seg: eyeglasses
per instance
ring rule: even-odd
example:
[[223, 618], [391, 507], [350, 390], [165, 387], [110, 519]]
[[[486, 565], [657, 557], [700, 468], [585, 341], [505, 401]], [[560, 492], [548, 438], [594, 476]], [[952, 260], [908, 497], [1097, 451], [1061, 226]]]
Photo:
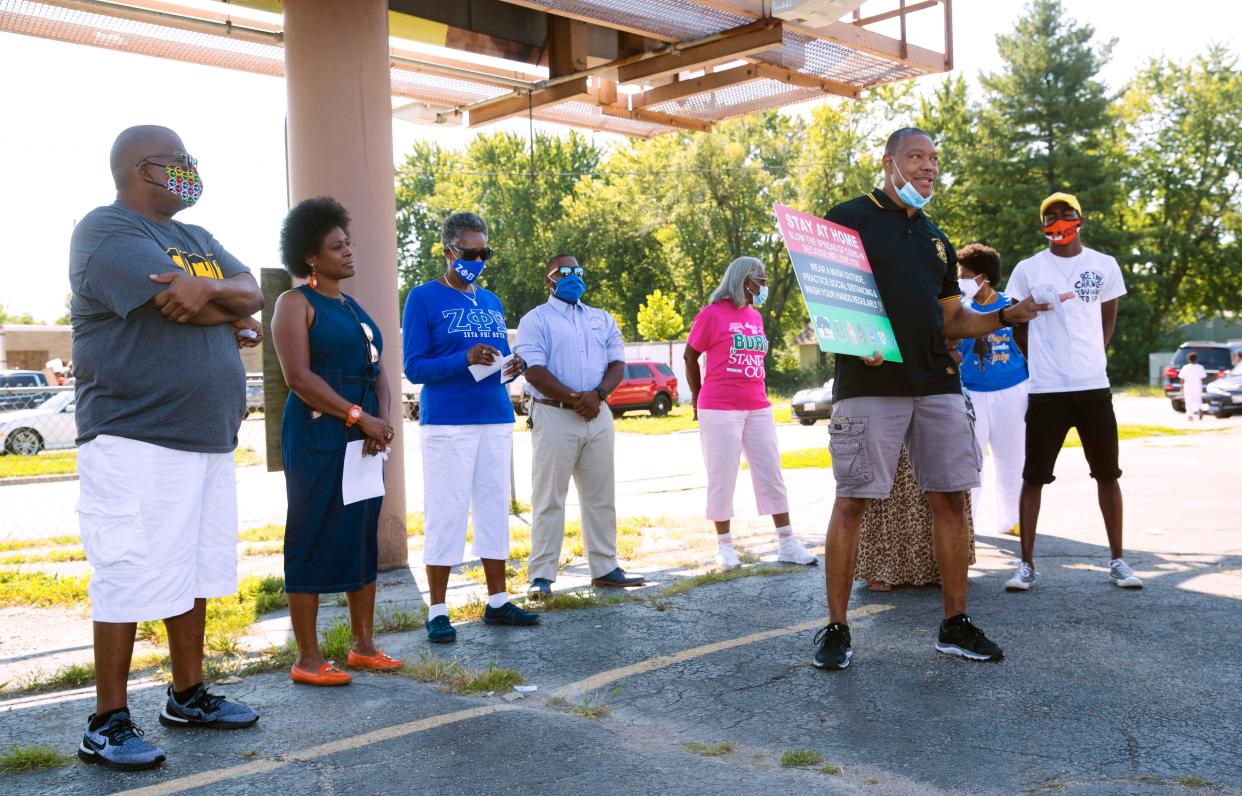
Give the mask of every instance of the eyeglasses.
[[158, 166], [164, 167], [171, 164], [158, 163], [152, 160], [154, 158], [169, 158], [174, 163], [176, 163], [187, 169], [196, 169], [198, 164], [197, 159], [185, 152], [179, 152], [175, 153], [158, 153], [145, 156], [139, 163], [139, 165], [149, 162]]
[[571, 266], [565, 265], [557, 268], [556, 272], [563, 277], [571, 274], [579, 276], [583, 276], [585, 272], [584, 266], [579, 265]]
[[360, 326], [367, 341], [369, 352], [370, 362], [373, 364], [378, 362], [380, 357], [377, 348], [374, 344], [374, 333], [371, 327], [365, 322], [360, 322]]
[[476, 249], [461, 249], [454, 247], [448, 247], [457, 254], [457, 259], [468, 261], [478, 261], [485, 262], [493, 256], [494, 252], [491, 248], [487, 247]]

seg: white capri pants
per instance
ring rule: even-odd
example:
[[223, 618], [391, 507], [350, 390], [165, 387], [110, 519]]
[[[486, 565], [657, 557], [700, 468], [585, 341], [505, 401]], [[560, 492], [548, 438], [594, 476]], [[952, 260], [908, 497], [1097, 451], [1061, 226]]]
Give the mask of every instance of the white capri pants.
[[423, 459], [425, 522], [424, 564], [435, 566], [455, 566], [463, 562], [468, 518], [473, 520], [472, 554], [478, 558], [506, 560], [509, 553], [509, 529], [508, 525], [513, 424], [506, 423], [470, 425], [421, 425], [419, 431]]
[[[1028, 400], [1028, 380], [1011, 387], [996, 391], [968, 391], [975, 410], [975, 434], [981, 453], [987, 453], [990, 447], [992, 471], [990, 479], [994, 489], [995, 528], [998, 533], [1005, 533], [1019, 523], [1018, 509], [1025, 456], [1025, 418]], [[985, 477], [982, 486], [972, 489], [972, 518], [976, 529], [982, 528], [978, 515], [983, 486], [990, 480]]]
[[756, 410], [727, 410], [699, 409], [700, 440], [708, 476], [706, 517], [713, 521], [728, 521], [734, 516], [733, 501], [741, 454], [745, 452], [759, 515], [772, 515], [788, 512], [788, 502], [780, 464], [780, 455], [772, 406]]
[[80, 495], [77, 507], [82, 544], [93, 571], [88, 589], [94, 622], [121, 623], [166, 619], [191, 611], [197, 598], [212, 598], [234, 594], [237, 589], [237, 545], [238, 535], [235, 467], [233, 453], [201, 453], [182, 451], [111, 435], [101, 435], [79, 446], [78, 463]]

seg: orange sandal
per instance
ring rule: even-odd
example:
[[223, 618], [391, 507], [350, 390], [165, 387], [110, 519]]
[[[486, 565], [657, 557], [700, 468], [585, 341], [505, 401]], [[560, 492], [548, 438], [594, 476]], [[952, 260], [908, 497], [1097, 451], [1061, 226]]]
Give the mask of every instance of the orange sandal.
[[384, 671], [388, 671], [402, 668], [404, 662], [392, 658], [381, 651], [377, 650], [374, 656], [365, 656], [350, 649], [347, 661], [347, 667]]
[[319, 667], [317, 672], [313, 673], [300, 668], [295, 665], [291, 667], [290, 676], [293, 682], [302, 684], [325, 687], [348, 685], [352, 680], [352, 676], [348, 673], [336, 668], [332, 663], [326, 662]]

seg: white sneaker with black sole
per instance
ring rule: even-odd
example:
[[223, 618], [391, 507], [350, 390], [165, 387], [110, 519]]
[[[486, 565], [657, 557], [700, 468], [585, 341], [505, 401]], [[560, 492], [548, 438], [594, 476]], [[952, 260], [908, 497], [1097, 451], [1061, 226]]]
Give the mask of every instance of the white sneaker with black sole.
[[1030, 563], [1024, 561], [1020, 562], [1016, 573], [1004, 585], [1005, 590], [1010, 592], [1030, 590], [1035, 584], [1037, 579], [1037, 574]]
[[1143, 581], [1135, 575], [1130, 566], [1121, 557], [1110, 561], [1109, 582], [1121, 588], [1134, 589], [1139, 589], [1143, 588]]

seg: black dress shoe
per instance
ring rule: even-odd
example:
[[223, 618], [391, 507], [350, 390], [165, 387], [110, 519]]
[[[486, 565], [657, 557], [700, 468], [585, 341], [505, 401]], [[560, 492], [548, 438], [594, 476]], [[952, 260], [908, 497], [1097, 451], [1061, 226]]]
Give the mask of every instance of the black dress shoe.
[[602, 576], [598, 577], [592, 579], [592, 586], [603, 587], [619, 588], [634, 587], [644, 585], [645, 580], [642, 576], [636, 575], [628, 575], [619, 567]]

